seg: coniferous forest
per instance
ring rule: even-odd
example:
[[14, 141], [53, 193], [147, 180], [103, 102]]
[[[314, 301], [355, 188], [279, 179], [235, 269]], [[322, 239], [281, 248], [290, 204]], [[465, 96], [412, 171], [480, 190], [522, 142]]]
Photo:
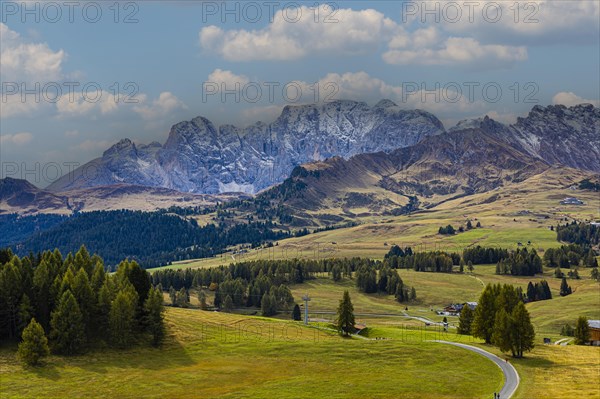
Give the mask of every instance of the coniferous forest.
[[[107, 266], [115, 267], [121, 260], [128, 258], [134, 260], [146, 268], [150, 268], [167, 264], [172, 261], [213, 256], [222, 252], [229, 246], [248, 242], [252, 246], [258, 246], [266, 241], [277, 240], [289, 237], [290, 233], [275, 230], [275, 225], [271, 222], [252, 222], [229, 225], [208, 224], [201, 228], [194, 219], [188, 219], [165, 211], [149, 212], [122, 210], [120, 211], [99, 211], [82, 213], [69, 218], [59, 217], [49, 219], [45, 216], [37, 225], [28, 217], [12, 218], [5, 216], [1, 221], [3, 230], [8, 237], [23, 230], [23, 234], [15, 234], [20, 238], [37, 226], [40, 231], [21, 241], [8, 243], [15, 252], [22, 256], [27, 255], [30, 251], [39, 252], [58, 248], [62, 253], [75, 252], [82, 245], [86, 245], [89, 250], [100, 255]], [[47, 229], [40, 228], [39, 223], [46, 225], [52, 225]]]
[[65, 258], [58, 250], [41, 253], [37, 256], [19, 258], [9, 250], [0, 250], [0, 339], [20, 339], [25, 329], [44, 335], [48, 341], [51, 349], [55, 354], [70, 355], [81, 353], [104, 343], [117, 348], [128, 347], [136, 343], [160, 344], [165, 334], [162, 293], [160, 289], [152, 286], [149, 274], [135, 262], [123, 261], [119, 265], [115, 274], [107, 274], [101, 257], [95, 255], [91, 256], [85, 247], [81, 247], [74, 255], [69, 252]]

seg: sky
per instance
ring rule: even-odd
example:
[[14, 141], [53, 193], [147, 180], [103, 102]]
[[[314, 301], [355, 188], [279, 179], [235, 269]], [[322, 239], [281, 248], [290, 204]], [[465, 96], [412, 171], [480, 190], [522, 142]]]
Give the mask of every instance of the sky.
[[515, 123], [517, 116], [524, 116], [535, 105], [592, 103], [600, 107], [600, 1], [344, 1], [322, 3], [274, 1], [0, 1], [0, 177], [24, 178], [42, 187], [73, 168], [99, 156], [123, 137], [138, 143], [164, 142], [172, 125], [202, 115], [215, 123], [245, 126], [257, 121], [272, 122], [285, 106], [345, 99], [364, 101], [371, 105], [386, 97], [406, 109], [423, 109], [433, 113], [449, 128], [461, 120], [487, 115], [503, 123]]

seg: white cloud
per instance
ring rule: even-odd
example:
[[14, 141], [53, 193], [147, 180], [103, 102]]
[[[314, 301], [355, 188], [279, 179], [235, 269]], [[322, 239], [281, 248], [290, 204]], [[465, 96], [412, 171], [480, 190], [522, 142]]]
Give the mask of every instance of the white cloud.
[[202, 29], [199, 35], [201, 48], [213, 52], [231, 61], [274, 60], [294, 60], [309, 56], [321, 54], [332, 56], [374, 54], [381, 48], [387, 48], [382, 57], [386, 63], [397, 65], [413, 64], [418, 65], [467, 65], [472, 68], [483, 66], [497, 68], [505, 67], [527, 59], [527, 49], [522, 46], [513, 46], [495, 43], [483, 43], [472, 37], [462, 37], [451, 35], [435, 26], [424, 26], [409, 33], [405, 28], [376, 10], [371, 9], [363, 10], [341, 9], [335, 15], [337, 23], [314, 22], [314, 11], [301, 6], [302, 16], [298, 22], [287, 22], [282, 13], [277, 13], [272, 23], [262, 30], [224, 30], [215, 26], [209, 26]]
[[[328, 73], [316, 82], [295, 81], [291, 82], [301, 89], [302, 96], [292, 104], [321, 103], [327, 101], [347, 99], [367, 102], [373, 104], [384, 98], [390, 99], [404, 109], [423, 109], [438, 115], [451, 115], [458, 114], [464, 116], [480, 115], [486, 111], [486, 103], [481, 99], [476, 98], [468, 99], [468, 87], [425, 87], [411, 83], [392, 85], [363, 71], [339, 74], [335, 73]], [[271, 104], [265, 105], [261, 104], [242, 111], [242, 123], [252, 123], [258, 120], [274, 120], [280, 113], [283, 106], [289, 103], [282, 97], [278, 97]], [[319, 97], [315, 99], [315, 85], [319, 88]], [[235, 73], [228, 71], [235, 77]]]
[[442, 35], [435, 28], [419, 29], [412, 34], [402, 34], [401, 38], [395, 37], [390, 43], [390, 49], [381, 56], [386, 63], [397, 65], [418, 64], [425, 65], [467, 65], [471, 67], [485, 64], [489, 67], [502, 67], [509, 66], [518, 61], [523, 61], [527, 59], [527, 48], [522, 46], [511, 46], [495, 44], [482, 44], [473, 38], [453, 37], [441, 39]]
[[41, 105], [48, 105], [48, 103], [34, 101], [34, 96], [26, 97], [24, 102], [19, 93], [11, 94], [7, 94], [0, 99], [0, 119], [6, 119], [18, 115], [32, 114], [40, 109]]
[[600, 107], [600, 100], [585, 99], [579, 96], [572, 92], [559, 92], [553, 97], [552, 102], [554, 104], [561, 104], [567, 106], [573, 106], [579, 104], [587, 103], [592, 104], [597, 107]]
[[31, 142], [33, 138], [32, 134], [28, 132], [21, 132], [14, 134], [10, 135], [0, 135], [0, 143], [5, 144], [13, 144], [19, 146], [27, 144]]
[[[505, 42], [518, 42], [522, 44], [552, 44], [577, 40], [576, 44], [585, 41], [598, 41], [598, 30], [600, 26], [600, 1], [576, 1], [532, 0], [518, 2], [487, 0], [473, 2], [472, 19], [469, 19], [469, 11], [464, 2], [455, 2], [461, 6], [462, 16], [454, 21], [454, 11], [448, 18], [443, 18], [444, 14], [443, 10], [446, 6], [450, 15], [451, 9], [438, 0], [419, 1], [419, 10], [432, 9], [437, 6], [442, 12], [442, 17], [439, 24], [447, 32], [454, 33], [467, 34], [485, 42], [494, 41], [501, 36]], [[412, 18], [412, 22], [417, 22], [422, 19], [429, 23], [433, 23], [433, 17], [422, 16], [418, 11]], [[496, 18], [498, 9], [500, 14], [497, 21], [493, 22]]]
[[12, 81], [45, 82], [55, 80], [59, 80], [62, 76], [62, 65], [66, 57], [66, 53], [62, 50], [54, 51], [45, 43], [32, 43], [22, 39], [18, 33], [9, 29], [6, 24], [0, 22], [0, 66], [2, 70], [3, 77], [3, 81]]
[[[154, 120], [162, 118], [166, 116], [173, 111], [179, 109], [188, 109], [187, 105], [170, 92], [162, 92], [157, 99], [153, 100], [151, 104], [135, 106], [133, 110], [146, 120]], [[146, 96], [140, 96], [141, 104], [145, 103]]]
[[[259, 30], [233, 30], [225, 31], [215, 26], [204, 27], [199, 34], [200, 45], [205, 50], [214, 52], [231, 61], [271, 60], [293, 60], [317, 53], [328, 55], [356, 55], [373, 53], [380, 47], [382, 38], [390, 38], [398, 27], [395, 23], [378, 11], [371, 9], [356, 11], [349, 9], [339, 9], [333, 15], [326, 5], [320, 5], [319, 10], [319, 20], [315, 22], [315, 11], [303, 6], [299, 8], [297, 21], [288, 8], [276, 13], [272, 21], [266, 28]], [[328, 23], [324, 20], [328, 16]]]
[[122, 103], [122, 95], [116, 96], [112, 93], [101, 90], [90, 91], [85, 93], [81, 92], [75, 92], [75, 97], [65, 94], [60, 97], [56, 103], [56, 108], [60, 117], [87, 115], [98, 110], [103, 115], [111, 113], [117, 110], [119, 104]]
[[250, 80], [247, 76], [243, 75], [238, 75], [228, 70], [215, 69], [213, 72], [208, 75], [206, 82], [215, 83], [219, 85], [220, 88], [223, 84], [228, 89], [232, 89], [236, 87], [236, 84], [243, 86], [250, 82]]

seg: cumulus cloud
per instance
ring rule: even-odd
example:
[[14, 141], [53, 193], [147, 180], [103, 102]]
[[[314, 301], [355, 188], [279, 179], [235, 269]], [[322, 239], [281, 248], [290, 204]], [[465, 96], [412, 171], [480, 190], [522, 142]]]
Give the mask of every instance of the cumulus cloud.
[[0, 66], [2, 70], [3, 77], [3, 81], [48, 81], [57, 80], [62, 77], [62, 67], [63, 63], [66, 58], [66, 54], [62, 49], [57, 51], [53, 50], [45, 43], [37, 43], [29, 42], [21, 37], [17, 32], [10, 30], [6, 24], [0, 22]]
[[592, 104], [597, 107], [600, 107], [600, 100], [585, 99], [579, 96], [572, 92], [559, 92], [553, 97], [552, 102], [554, 105], [559, 104], [567, 106], [572, 106], [580, 104], [587, 103]]
[[11, 144], [15, 145], [20, 146], [27, 144], [31, 142], [33, 138], [32, 134], [28, 132], [19, 132], [19, 133], [3, 135], [0, 136], [0, 143], [5, 144]]
[[[269, 104], [262, 104], [242, 110], [242, 123], [252, 123], [258, 120], [274, 120], [280, 113], [283, 105], [316, 103], [345, 99], [363, 101], [373, 104], [384, 98], [390, 99], [404, 109], [423, 109], [439, 115], [450, 114], [471, 115], [480, 115], [487, 110], [486, 102], [479, 98], [469, 98], [468, 87], [443, 87], [437, 86], [427, 87], [411, 82], [392, 84], [386, 82], [363, 71], [342, 73], [328, 73], [316, 82], [309, 82], [298, 80], [289, 83], [299, 88], [301, 95], [297, 100], [292, 102], [288, 101], [282, 96], [276, 98]], [[220, 101], [220, 96], [214, 98]], [[318, 99], [314, 94], [318, 92]], [[314, 87], [319, 87], [317, 92]]]
[[112, 93], [101, 90], [91, 90], [85, 93], [76, 91], [74, 97], [67, 95], [62, 95], [56, 103], [56, 107], [59, 117], [78, 116], [87, 115], [93, 112], [99, 112], [103, 115], [111, 113], [117, 110], [118, 106], [122, 99], [120, 95], [116, 96]]
[[415, 3], [419, 6], [416, 12], [410, 12], [409, 22], [420, 24], [433, 23], [433, 16], [422, 15], [421, 10], [432, 10], [438, 7], [440, 11], [441, 17], [438, 25], [448, 32], [472, 35], [483, 42], [495, 41], [498, 37], [502, 37], [505, 42], [518, 42], [522, 44], [551, 44], [569, 42], [575, 40], [579, 43], [592, 41], [598, 42], [598, 30], [600, 26], [600, 2], [594, 1], [574, 1], [530, 0], [522, 2], [506, 2], [490, 0], [474, 2], [471, 11], [466, 7], [465, 3], [457, 2], [463, 15], [456, 19], [456, 6], [446, 5], [438, 0], [422, 0]]
[[383, 37], [391, 37], [398, 25], [378, 11], [371, 9], [356, 11], [349, 9], [338, 9], [333, 15], [327, 5], [320, 5], [319, 10], [319, 20], [315, 22], [315, 11], [305, 6], [299, 7], [298, 12], [292, 21], [290, 16], [286, 15], [289, 9], [285, 9], [275, 14], [272, 21], [266, 28], [258, 30], [224, 30], [215, 26], [203, 27], [199, 34], [200, 45], [204, 49], [218, 54], [229, 61], [274, 60], [293, 60], [316, 54], [339, 55], [355, 55], [368, 54], [377, 51]]
[[132, 109], [137, 113], [145, 120], [154, 120], [162, 118], [166, 116], [171, 112], [178, 109], [186, 109], [188, 108], [186, 104], [170, 92], [162, 92], [157, 99], [153, 100], [151, 104], [146, 104], [146, 95], [140, 96], [142, 105], [136, 106]]
[[408, 32], [404, 27], [378, 11], [371, 9], [361, 10], [341, 9], [334, 15], [339, 22], [333, 23], [315, 22], [313, 11], [305, 7], [300, 7], [302, 17], [296, 23], [285, 19], [283, 12], [276, 14], [271, 24], [261, 30], [227, 30], [214, 26], [204, 27], [199, 34], [200, 45], [203, 49], [217, 54], [230, 61], [279, 60], [293, 60], [320, 54], [346, 56], [373, 54], [383, 47], [384, 51], [382, 58], [387, 63], [397, 65], [466, 65], [476, 67], [483, 63], [487, 67], [505, 67], [527, 59], [527, 49], [522, 46], [513, 46], [496, 43], [483, 43], [472, 37], [451, 35], [435, 26], [424, 26]]
[[206, 82], [215, 83], [220, 86], [224, 84], [226, 88], [234, 88], [238, 84], [242, 86], [250, 82], [250, 80], [247, 76], [243, 75], [238, 75], [229, 70], [216, 69], [208, 75]]
[[420, 29], [411, 34], [403, 32], [390, 41], [390, 49], [383, 54], [383, 60], [389, 64], [402, 65], [412, 64], [433, 65], [477, 65], [486, 64], [490, 67], [508, 66], [518, 61], [523, 61], [527, 59], [527, 49], [523, 46], [511, 46], [495, 44], [482, 44], [473, 38], [457, 37], [443, 38], [443, 34], [436, 28], [431, 27], [424, 29]]

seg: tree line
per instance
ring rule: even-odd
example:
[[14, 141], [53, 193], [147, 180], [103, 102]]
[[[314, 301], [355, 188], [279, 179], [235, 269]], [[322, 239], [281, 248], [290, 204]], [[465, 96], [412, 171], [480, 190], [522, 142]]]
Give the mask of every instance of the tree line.
[[509, 253], [507, 258], [500, 259], [496, 266], [496, 274], [508, 274], [518, 276], [534, 276], [535, 274], [543, 272], [542, 265], [542, 260], [534, 249], [529, 250], [526, 248], [518, 248], [517, 250]]
[[598, 263], [596, 258], [596, 254], [592, 248], [588, 247], [587, 250], [584, 246], [577, 244], [569, 244], [556, 248], [550, 248], [545, 251], [543, 258], [543, 264], [547, 267], [558, 268], [568, 268], [580, 266], [587, 267], [598, 267]]
[[557, 236], [557, 240], [581, 245], [586, 248], [600, 244], [600, 227], [586, 223], [573, 221], [569, 224], [562, 225], [558, 224], [556, 228]]
[[46, 230], [37, 232], [17, 246], [20, 255], [25, 255], [30, 251], [37, 252], [58, 248], [62, 253], [76, 252], [83, 243], [93, 252], [102, 256], [107, 266], [115, 266], [123, 259], [129, 258], [139, 263], [145, 268], [150, 268], [168, 264], [173, 261], [203, 257], [210, 257], [225, 251], [228, 246], [244, 243], [248, 243], [255, 248], [265, 242], [290, 237], [290, 233], [277, 230], [277, 226], [270, 222], [252, 222], [229, 225], [220, 225], [210, 224], [200, 227], [194, 219], [188, 219], [162, 211], [150, 212], [121, 210], [117, 211], [99, 211], [82, 213], [71, 217]]
[[[122, 261], [113, 275], [106, 273], [103, 261], [98, 255], [91, 256], [83, 245], [75, 255], [69, 253], [64, 259], [59, 250], [43, 252], [40, 257], [18, 257], [9, 250], [2, 250], [0, 258], [0, 339], [34, 339], [38, 344], [46, 338], [52, 351], [58, 354], [69, 355], [80, 353], [103, 342], [121, 349], [148, 338], [153, 345], [159, 345], [164, 337], [163, 303], [161, 290], [152, 286], [149, 274], [135, 262]], [[27, 342], [23, 344], [22, 357], [27, 358], [27, 348], [31, 342]]]

